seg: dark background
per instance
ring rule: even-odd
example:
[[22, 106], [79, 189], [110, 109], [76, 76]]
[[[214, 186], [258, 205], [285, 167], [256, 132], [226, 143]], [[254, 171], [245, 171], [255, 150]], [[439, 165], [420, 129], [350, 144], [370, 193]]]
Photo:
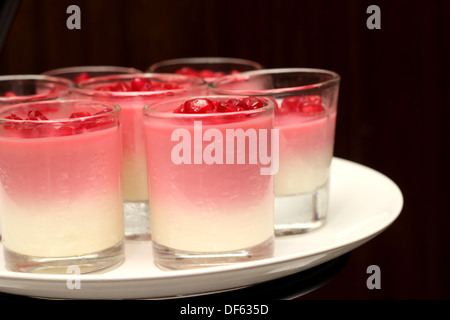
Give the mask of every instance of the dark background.
[[[309, 67], [329, 69], [338, 72], [342, 77], [336, 138], [335, 155], [373, 168], [388, 176], [398, 184], [404, 195], [404, 208], [398, 220], [379, 236], [353, 251], [344, 270], [324, 286], [299, 299], [450, 299], [449, 216], [449, 117], [450, 1], [374, 1], [314, 0], [307, 1], [191, 0], [131, 0], [125, 1], [85, 0], [23, 0], [4, 43], [0, 58], [0, 74], [40, 73], [53, 68], [82, 65], [114, 65], [135, 67], [144, 70], [153, 63], [163, 59], [196, 56], [224, 56], [245, 58], [257, 61], [266, 67]], [[67, 30], [66, 25], [66, 8], [74, 3], [81, 8], [81, 30]], [[370, 290], [366, 287], [367, 267], [374, 264], [381, 268], [381, 289]], [[381, 8], [381, 29], [368, 30], [366, 8], [373, 3]]]

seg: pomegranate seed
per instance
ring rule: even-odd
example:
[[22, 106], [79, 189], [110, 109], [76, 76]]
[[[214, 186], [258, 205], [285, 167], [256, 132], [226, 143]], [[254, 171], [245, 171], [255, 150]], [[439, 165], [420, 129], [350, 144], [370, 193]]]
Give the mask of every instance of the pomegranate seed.
[[300, 105], [301, 102], [299, 97], [294, 96], [292, 97], [288, 97], [283, 100], [281, 104], [282, 105], [278, 105], [277, 110], [280, 113], [296, 112], [299, 111]]
[[[226, 73], [222, 71], [215, 71], [208, 69], [197, 70], [193, 68], [186, 66], [176, 70], [174, 73], [178, 74], [195, 76], [203, 78], [215, 78], [220, 77], [226, 75]], [[232, 69], [231, 74], [240, 73], [237, 71]]]
[[215, 72], [212, 71], [207, 69], [203, 69], [205, 70], [202, 70], [198, 72], [198, 76], [202, 78], [209, 78], [216, 77], [216, 76]]
[[76, 84], [82, 81], [86, 80], [90, 78], [89, 74], [85, 72], [81, 72], [83, 73], [79, 73], [74, 79], [73, 82]]
[[194, 69], [190, 67], [182, 67], [182, 68], [175, 71], [176, 74], [189, 75], [197, 75], [197, 71]]
[[209, 111], [213, 111], [214, 109], [214, 104], [208, 99], [190, 99], [192, 100], [187, 100], [184, 104], [184, 113], [205, 113]]
[[308, 103], [307, 102], [314, 104], [318, 104], [322, 103], [322, 99], [320, 95], [309, 95], [311, 96], [307, 96], [301, 97], [304, 99], [304, 103]]
[[73, 118], [88, 117], [92, 115], [88, 112], [74, 112], [76, 113], [72, 113], [69, 117], [69, 118]]
[[[4, 126], [2, 127], [8, 130], [18, 130], [20, 127], [17, 126], [16, 123], [12, 122], [6, 122]], [[13, 113], [9, 114], [11, 115], [5, 117], [5, 119], [18, 120], [24, 120]]]
[[133, 77], [131, 80], [131, 90], [134, 91], [144, 91], [143, 89], [147, 90], [152, 87], [150, 80], [146, 78], [140, 77]]
[[256, 97], [250, 97], [246, 98], [242, 101], [247, 105], [247, 109], [256, 109], [260, 108], [264, 106], [262, 102]]
[[219, 112], [223, 113], [224, 112], [234, 112], [235, 110], [226, 102], [225, 102], [221, 101], [223, 102], [218, 102], [218, 105], [216, 107], [216, 111]]
[[131, 89], [130, 85], [125, 82], [119, 81], [121, 82], [117, 82], [113, 87], [113, 91], [120, 92], [127, 92], [131, 91]]
[[159, 90], [169, 90], [178, 88], [179, 87], [175, 85], [167, 82], [160, 82], [162, 83], [158, 83], [154, 86]]
[[182, 104], [173, 111], [175, 113], [184, 113], [184, 104]]
[[316, 114], [321, 113], [325, 111], [325, 108], [320, 104], [319, 104], [306, 103], [301, 106], [301, 112], [309, 114]]
[[32, 110], [28, 112], [28, 116], [27, 120], [48, 120], [48, 118], [43, 115], [40, 111], [36, 110]]
[[312, 95], [308, 96], [303, 96], [297, 97], [299, 96], [288, 97], [283, 100], [281, 104], [277, 107], [276, 112], [282, 114], [292, 112], [300, 112], [312, 115], [313, 114], [317, 114], [323, 112], [325, 109], [322, 103], [322, 99], [320, 95]]
[[11, 113], [11, 115], [4, 118], [6, 119], [19, 120], [24, 120], [13, 113]]
[[8, 91], [4, 93], [4, 97], [15, 97], [17, 96], [14, 92], [10, 91]]
[[237, 99], [232, 99], [228, 100], [228, 104], [229, 104], [231, 109], [234, 111], [242, 111], [247, 110], [248, 106], [247, 105], [244, 101]]

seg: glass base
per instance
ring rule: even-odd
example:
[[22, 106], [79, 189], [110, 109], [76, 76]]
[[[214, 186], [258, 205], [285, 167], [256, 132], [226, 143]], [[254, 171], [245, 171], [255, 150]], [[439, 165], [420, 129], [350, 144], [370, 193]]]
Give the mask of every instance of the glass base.
[[133, 240], [151, 240], [150, 222], [149, 211], [149, 206], [148, 201], [140, 201], [138, 202], [124, 202], [124, 215], [125, 235], [126, 239]]
[[266, 258], [273, 256], [274, 246], [274, 237], [271, 237], [257, 246], [234, 251], [220, 252], [193, 252], [179, 251], [160, 245], [157, 243], [153, 242], [153, 255], [155, 264], [160, 268], [164, 270], [180, 270], [223, 265]]
[[64, 257], [39, 257], [22, 255], [9, 250], [5, 247], [3, 248], [4, 254], [5, 265], [8, 270], [16, 272], [51, 274], [64, 274], [73, 273], [80, 274], [99, 273], [108, 271], [117, 267], [121, 264], [124, 259], [124, 241], [122, 241], [115, 246], [102, 251], [80, 256]]
[[328, 209], [329, 189], [329, 185], [327, 182], [325, 185], [311, 193], [298, 194], [294, 195], [280, 196], [275, 196], [275, 223], [274, 227], [276, 236], [281, 236], [294, 235], [308, 232], [316, 229], [320, 227], [325, 223]]

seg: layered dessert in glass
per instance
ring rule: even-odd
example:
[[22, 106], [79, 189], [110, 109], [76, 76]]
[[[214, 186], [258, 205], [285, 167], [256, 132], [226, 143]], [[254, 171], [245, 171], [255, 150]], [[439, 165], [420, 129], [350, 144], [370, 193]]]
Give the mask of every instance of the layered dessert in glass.
[[240, 72], [263, 69], [262, 65], [257, 62], [251, 60], [238, 58], [226, 57], [188, 57], [184, 58], [170, 59], [157, 62], [153, 64], [149, 67], [149, 72], [168, 73], [172, 73], [198, 76], [202, 78], [207, 82], [210, 82], [222, 76], [229, 74], [234, 74]]
[[274, 230], [273, 225], [274, 203], [273, 176], [270, 171], [273, 146], [276, 141], [272, 139], [274, 101], [265, 98], [253, 99], [208, 96], [189, 99], [177, 99], [144, 107], [144, 129], [146, 141], [151, 227], [154, 259], [156, 264], [163, 269], [185, 269], [264, 258], [272, 255]]
[[[46, 100], [51, 100], [65, 98], [69, 97], [72, 88], [74, 84], [71, 81], [64, 78], [54, 77], [41, 75], [23, 74], [18, 75], [8, 75], [0, 76], [0, 108], [9, 105], [24, 102], [28, 102]], [[0, 240], [1, 238], [1, 220], [0, 222]]]
[[120, 108], [114, 104], [102, 102], [63, 100], [27, 103], [5, 107], [0, 110], [0, 216], [2, 223], [2, 240], [6, 266], [11, 271], [54, 273], [66, 273], [69, 266], [77, 266], [81, 273], [99, 272], [117, 266], [123, 259], [123, 245], [124, 233], [122, 195], [122, 160], [120, 117]]
[[279, 129], [280, 139], [279, 151], [280, 157], [278, 172], [275, 176], [275, 231], [278, 236], [297, 234], [316, 229], [325, 223], [328, 210], [330, 168], [333, 154], [337, 109], [338, 92], [340, 77], [335, 73], [327, 70], [295, 68], [280, 68], [246, 72], [236, 75], [225, 76], [211, 83], [209, 89], [211, 94], [269, 96], [273, 98], [277, 103], [275, 110], [275, 127]]
[[206, 83], [201, 78], [171, 74], [147, 74], [115, 75], [92, 78], [79, 82], [74, 91], [75, 97], [83, 99], [92, 99], [111, 102], [119, 105], [122, 111], [123, 145], [123, 183], [125, 226], [126, 237], [130, 239], [150, 239], [150, 233], [148, 205], [148, 190], [146, 168], [146, 160], [143, 124], [143, 106], [180, 96], [187, 96], [200, 94], [205, 91]]

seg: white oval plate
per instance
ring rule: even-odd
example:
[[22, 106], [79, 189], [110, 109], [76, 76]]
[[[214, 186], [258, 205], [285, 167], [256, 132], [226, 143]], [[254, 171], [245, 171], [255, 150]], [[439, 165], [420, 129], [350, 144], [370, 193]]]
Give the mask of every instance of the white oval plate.
[[390, 179], [377, 171], [356, 163], [338, 158], [333, 158], [331, 170], [329, 216], [326, 224], [319, 229], [308, 233], [276, 239], [274, 256], [263, 260], [238, 263], [232, 265], [180, 271], [162, 271], [153, 264], [151, 241], [126, 241], [125, 262], [117, 268], [106, 273], [89, 275], [61, 275], [31, 274], [11, 272], [5, 269], [3, 258], [3, 247], [0, 245], [0, 292], [45, 298], [70, 299], [153, 299], [192, 296], [240, 288], [279, 278], [305, 270], [330, 260], [350, 251], [368, 241], [386, 229], [399, 215], [403, 206], [403, 195], [397, 185]]

